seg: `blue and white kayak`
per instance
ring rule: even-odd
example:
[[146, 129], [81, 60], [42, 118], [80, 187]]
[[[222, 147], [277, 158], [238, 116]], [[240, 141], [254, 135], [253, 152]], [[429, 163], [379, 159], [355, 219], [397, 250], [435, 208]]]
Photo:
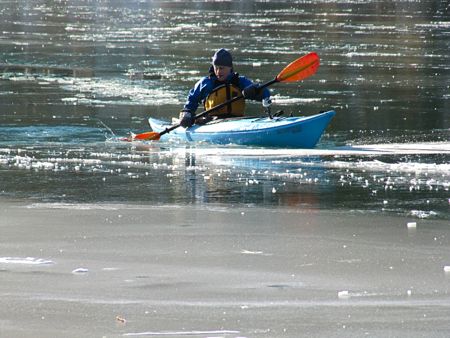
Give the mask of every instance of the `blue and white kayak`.
[[[268, 117], [259, 117], [223, 119], [214, 121], [203, 125], [194, 125], [186, 129], [181, 127], [163, 135], [161, 139], [175, 138], [187, 141], [200, 142], [206, 142], [216, 144], [234, 144], [252, 146], [293, 148], [314, 148], [324, 131], [335, 114], [334, 110], [316, 114], [316, 115], [300, 117], [275, 117], [271, 119]], [[168, 122], [149, 117], [149, 123], [153, 131], [160, 133], [172, 125]]]

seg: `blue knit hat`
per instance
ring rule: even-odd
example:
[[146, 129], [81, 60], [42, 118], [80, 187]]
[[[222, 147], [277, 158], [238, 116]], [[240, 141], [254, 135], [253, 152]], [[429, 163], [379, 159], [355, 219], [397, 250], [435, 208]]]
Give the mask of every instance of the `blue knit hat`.
[[212, 60], [212, 64], [216, 66], [225, 66], [232, 67], [232, 57], [229, 51], [226, 50], [222, 48], [223, 49], [220, 49], [213, 55]]

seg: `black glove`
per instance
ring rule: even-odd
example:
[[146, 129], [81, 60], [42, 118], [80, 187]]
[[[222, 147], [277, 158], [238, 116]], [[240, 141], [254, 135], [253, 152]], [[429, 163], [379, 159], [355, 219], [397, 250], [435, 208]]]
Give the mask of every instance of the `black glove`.
[[195, 116], [192, 112], [188, 111], [182, 111], [180, 114], [180, 125], [185, 128], [191, 127], [194, 124], [195, 120]]
[[202, 125], [206, 124], [214, 119], [213, 118], [213, 117], [209, 115], [205, 115], [207, 116], [203, 116], [199, 118], [195, 121], [197, 125]]
[[248, 86], [242, 91], [244, 98], [252, 100], [256, 100], [261, 101], [262, 99], [262, 91], [259, 84], [252, 84]]

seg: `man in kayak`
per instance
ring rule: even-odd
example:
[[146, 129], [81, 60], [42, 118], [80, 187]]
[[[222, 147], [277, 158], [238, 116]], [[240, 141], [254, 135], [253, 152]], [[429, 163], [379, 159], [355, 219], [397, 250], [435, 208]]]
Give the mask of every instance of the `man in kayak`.
[[[195, 123], [199, 124], [203, 124], [215, 118], [221, 118], [238, 117], [244, 115], [245, 103], [244, 98], [253, 100], [262, 101], [264, 106], [267, 107], [271, 104], [269, 90], [265, 88], [261, 90], [257, 84], [233, 71], [232, 56], [228, 50], [220, 49], [212, 56], [212, 64], [210, 68], [210, 75], [200, 79], [190, 91], [183, 109], [180, 114], [180, 125], [186, 128], [191, 126]], [[204, 106], [204, 109], [207, 110], [240, 95], [244, 97], [229, 104], [219, 109], [212, 111], [208, 116], [195, 120], [195, 112], [201, 102]]]

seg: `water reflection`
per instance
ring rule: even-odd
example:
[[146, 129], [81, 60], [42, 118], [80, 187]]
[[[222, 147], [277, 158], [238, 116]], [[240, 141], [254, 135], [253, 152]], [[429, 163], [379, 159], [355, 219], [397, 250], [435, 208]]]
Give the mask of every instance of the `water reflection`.
[[108, 143], [93, 140], [82, 145], [48, 135], [33, 145], [14, 148], [3, 146], [0, 150], [1, 183], [3, 195], [21, 196], [51, 201], [82, 202], [123, 201], [141, 203], [182, 203], [280, 206], [313, 209], [330, 208], [382, 210], [412, 215], [416, 217], [448, 217], [449, 164], [446, 160], [450, 151], [449, 145], [440, 150], [439, 145], [421, 144], [424, 149], [418, 149], [416, 145], [402, 150], [400, 144], [309, 150], [270, 149], [256, 148], [190, 146], [166, 143], [154, 143], [137, 145]]

